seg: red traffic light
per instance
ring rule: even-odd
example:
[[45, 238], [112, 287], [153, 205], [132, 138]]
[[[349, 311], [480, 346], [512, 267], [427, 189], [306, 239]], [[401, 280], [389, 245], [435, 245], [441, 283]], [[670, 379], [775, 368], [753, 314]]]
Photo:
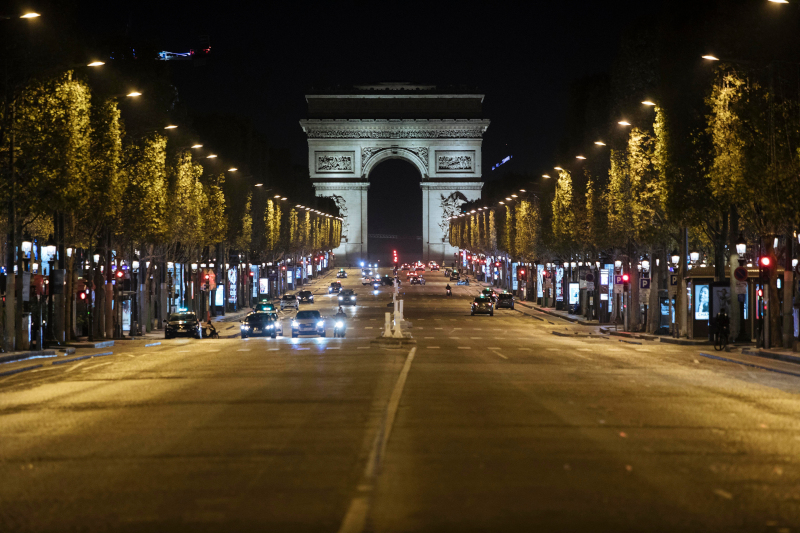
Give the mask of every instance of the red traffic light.
[[760, 297], [758, 298], [763, 297], [763, 291], [762, 289], [758, 289], [757, 292], [757, 296]]
[[765, 268], [769, 268], [771, 265], [771, 258], [767, 256], [765, 256], [760, 259], [760, 264]]
[[523, 276], [525, 275], [525, 269], [520, 269], [519, 274]]
[[499, 268], [501, 265], [501, 263], [500, 262], [496, 262], [495, 265], [495, 266]]
[[87, 294], [86, 292], [82, 292], [79, 294], [79, 298], [82, 300], [86, 300], [87, 296]]
[[117, 270], [116, 273], [116, 277], [121, 279], [122, 278], [124, 277], [124, 271], [120, 270]]
[[622, 274], [622, 279], [623, 283], [629, 283], [630, 279], [630, 275], [628, 274]]
[[208, 280], [209, 278], [209, 274], [205, 274], [204, 277], [205, 280]]

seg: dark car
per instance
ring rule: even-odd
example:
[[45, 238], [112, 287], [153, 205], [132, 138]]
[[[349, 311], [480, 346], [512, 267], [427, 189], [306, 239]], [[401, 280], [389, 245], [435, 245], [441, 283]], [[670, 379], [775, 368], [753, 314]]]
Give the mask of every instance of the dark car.
[[256, 312], [251, 314], [246, 317], [241, 326], [241, 338], [244, 339], [253, 336], [269, 336], [273, 338], [277, 337], [277, 329], [275, 323], [275, 313]]
[[482, 290], [481, 295], [484, 297], [489, 298], [494, 302], [492, 303], [497, 303], [498, 293], [492, 289], [487, 287]]
[[165, 329], [165, 339], [170, 339], [179, 336], [184, 336], [193, 337], [198, 339], [202, 338], [202, 327], [194, 312], [180, 311], [182, 312], [171, 313], [168, 318]]
[[342, 288], [341, 282], [332, 282], [329, 287], [328, 290], [328, 294], [332, 294], [340, 292]]
[[345, 270], [344, 269], [340, 269], [337, 274], [337, 278], [347, 278], [347, 274]]
[[480, 314], [488, 314], [493, 316], [494, 306], [493, 302], [490, 298], [480, 297], [476, 297], [472, 303], [471, 310], [471, 315]]
[[383, 286], [384, 285], [392, 286], [394, 282], [394, 278], [389, 276], [385, 276], [381, 278], [381, 282]]
[[450, 280], [456, 280], [456, 281], [460, 279], [459, 273], [455, 271], [451, 271], [450, 276]]
[[496, 308], [507, 308], [514, 309], [514, 298], [512, 294], [508, 293], [502, 293], [498, 295], [496, 302]]
[[357, 300], [356, 295], [353, 290], [344, 290], [339, 293], [338, 301], [340, 305], [357, 305]]
[[314, 303], [314, 297], [311, 291], [304, 290], [297, 293], [298, 303]]

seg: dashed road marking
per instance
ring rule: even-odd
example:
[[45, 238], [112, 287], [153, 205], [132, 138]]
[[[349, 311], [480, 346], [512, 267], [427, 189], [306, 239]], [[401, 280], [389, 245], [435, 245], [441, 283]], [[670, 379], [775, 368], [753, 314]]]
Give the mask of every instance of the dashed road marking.
[[357, 349], [369, 349], [369, 347], [367, 346], [358, 346]]
[[517, 348], [520, 350], [527, 351], [531, 351], [531, 349], [530, 348], [522, 347]]
[[501, 348], [497, 347], [489, 347], [486, 349], [493, 350], [498, 350]]
[[439, 346], [428, 346], [425, 348], [432, 349], [438, 349], [441, 347]]
[[468, 346], [467, 346], [459, 346], [458, 349], [463, 349], [467, 350], [472, 348]]

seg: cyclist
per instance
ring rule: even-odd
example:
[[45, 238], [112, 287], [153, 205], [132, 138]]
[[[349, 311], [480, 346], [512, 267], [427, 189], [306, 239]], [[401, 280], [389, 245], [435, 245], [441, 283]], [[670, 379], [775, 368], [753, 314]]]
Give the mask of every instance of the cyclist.
[[725, 308], [719, 311], [716, 317], [716, 324], [717, 328], [715, 342], [715, 349], [722, 350], [727, 345], [730, 334], [730, 320]]

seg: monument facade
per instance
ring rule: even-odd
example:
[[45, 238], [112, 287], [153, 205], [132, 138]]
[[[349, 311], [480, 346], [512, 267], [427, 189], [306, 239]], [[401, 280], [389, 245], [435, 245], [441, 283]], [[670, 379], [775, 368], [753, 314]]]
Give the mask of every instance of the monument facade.
[[[370, 171], [383, 161], [391, 158], [407, 160], [419, 171], [423, 203], [423, 260], [450, 263], [456, 250], [449, 245], [448, 220], [464, 202], [479, 199], [481, 192], [481, 155], [482, 137], [490, 122], [480, 116], [484, 95], [466, 91], [439, 90], [435, 87], [404, 84], [382, 84], [374, 86], [359, 86], [338, 95], [332, 91], [306, 95], [310, 117], [299, 122], [308, 139], [310, 176], [317, 195], [333, 197], [344, 219], [342, 244], [335, 252], [340, 263], [354, 263], [368, 258], [367, 198]], [[399, 208], [396, 216], [403, 216]]]

